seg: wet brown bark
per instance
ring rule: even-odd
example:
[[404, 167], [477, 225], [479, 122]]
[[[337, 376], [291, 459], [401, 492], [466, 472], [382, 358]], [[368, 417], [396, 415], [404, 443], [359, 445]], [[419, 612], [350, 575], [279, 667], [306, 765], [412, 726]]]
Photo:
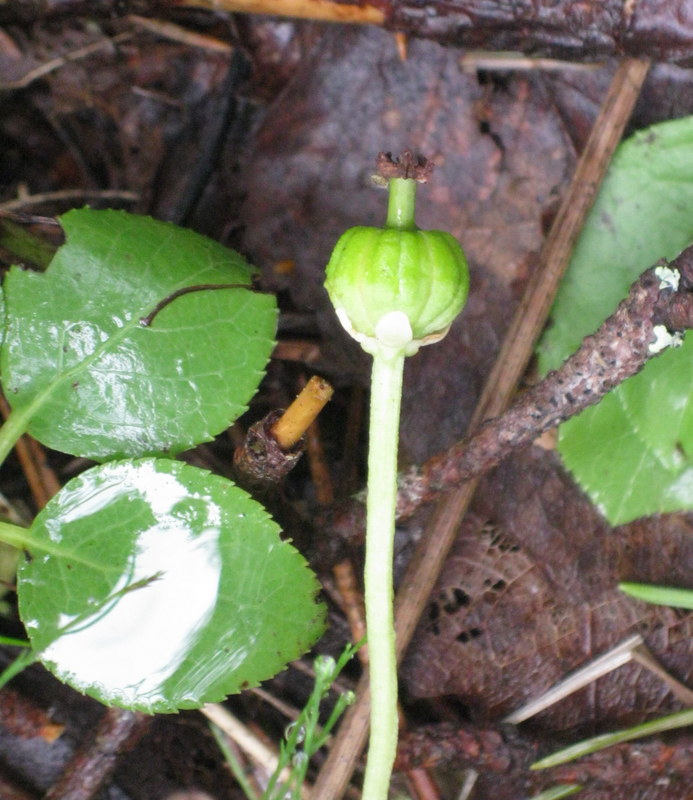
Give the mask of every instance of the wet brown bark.
[[114, 708], [105, 711], [92, 738], [84, 743], [67, 765], [61, 777], [45, 795], [45, 800], [91, 800], [112, 773], [120, 756], [124, 753], [133, 748], [146, 731], [152, 718], [142, 714]]
[[127, 2], [112, 0], [19, 0], [6, 9], [0, 9], [0, 22], [24, 22], [43, 17], [87, 14], [92, 17], [121, 16], [128, 13], [165, 15], [167, 10], [179, 5], [194, 6], [229, 12], [251, 12], [283, 16], [296, 16], [350, 23], [376, 23], [398, 32], [462, 48], [511, 51], [575, 60], [598, 60], [619, 56], [644, 57], [657, 61], [689, 63], [693, 60], [693, 14], [688, 0], [516, 0], [511, 3], [506, 0], [373, 0], [367, 3], [356, 0], [234, 0], [165, 0], [158, 1], [134, 0]]
[[687, 0], [602, 0], [587, 2], [576, 0], [520, 0], [510, 3], [500, 0], [392, 0], [388, 10], [388, 26], [416, 35], [461, 47], [491, 50], [519, 50], [526, 53], [573, 59], [598, 59], [621, 55], [646, 56], [655, 60], [682, 61], [693, 57], [693, 14]]

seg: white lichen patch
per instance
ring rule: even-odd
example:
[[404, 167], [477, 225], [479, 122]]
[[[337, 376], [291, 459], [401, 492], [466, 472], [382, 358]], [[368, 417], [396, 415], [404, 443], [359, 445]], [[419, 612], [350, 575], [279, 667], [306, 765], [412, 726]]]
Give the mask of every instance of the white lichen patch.
[[662, 290], [669, 288], [678, 291], [680, 279], [680, 271], [665, 266], [655, 267], [655, 274], [659, 280], [659, 289]]
[[648, 345], [648, 350], [652, 355], [657, 354], [669, 347], [677, 347], [681, 345], [683, 341], [683, 334], [677, 331], [671, 334], [664, 325], [656, 325], [653, 329], [655, 340]]

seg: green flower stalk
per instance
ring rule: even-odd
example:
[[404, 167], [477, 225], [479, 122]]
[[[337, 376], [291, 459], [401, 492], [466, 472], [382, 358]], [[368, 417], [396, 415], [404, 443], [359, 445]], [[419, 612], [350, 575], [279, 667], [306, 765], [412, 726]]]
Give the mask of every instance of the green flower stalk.
[[389, 203], [385, 228], [359, 227], [350, 229], [339, 239], [326, 269], [326, 288], [342, 325], [373, 356], [369, 440], [365, 582], [366, 619], [369, 648], [371, 700], [370, 742], [363, 791], [363, 800], [384, 800], [387, 796], [398, 737], [397, 706], [397, 682], [393, 601], [393, 552], [397, 482], [397, 453], [404, 358], [417, 352], [420, 346], [441, 340], [467, 300], [469, 281], [467, 262], [459, 243], [447, 232], [418, 230], [414, 218], [417, 182], [425, 182], [432, 169], [430, 162], [417, 162], [407, 150], [397, 161], [382, 153], [379, 159], [380, 176], [389, 183]]

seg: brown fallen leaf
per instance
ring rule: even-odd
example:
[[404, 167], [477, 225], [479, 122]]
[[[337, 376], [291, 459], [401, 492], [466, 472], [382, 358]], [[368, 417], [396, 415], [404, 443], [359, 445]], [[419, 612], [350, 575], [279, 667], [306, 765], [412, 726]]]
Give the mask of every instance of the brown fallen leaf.
[[[693, 524], [687, 515], [669, 515], [611, 529], [562, 470], [555, 454], [535, 448], [509, 459], [481, 484], [475, 501], [413, 641], [403, 667], [403, 682], [411, 693], [418, 696], [456, 695], [478, 719], [495, 719], [538, 696], [569, 673], [638, 631], [661, 664], [683, 682], [691, 680], [693, 615], [668, 608], [648, 605], [625, 597], [615, 586], [620, 579], [691, 586], [690, 565], [693, 561]], [[578, 733], [633, 723], [681, 707], [661, 681], [635, 663], [628, 663], [531, 719], [533, 729]]]

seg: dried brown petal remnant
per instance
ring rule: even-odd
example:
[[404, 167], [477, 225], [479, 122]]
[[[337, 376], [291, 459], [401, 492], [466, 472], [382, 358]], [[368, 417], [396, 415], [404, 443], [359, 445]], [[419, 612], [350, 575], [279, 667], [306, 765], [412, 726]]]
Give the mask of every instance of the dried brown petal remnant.
[[382, 179], [387, 180], [395, 178], [410, 179], [422, 183], [426, 183], [431, 175], [435, 166], [434, 162], [421, 156], [415, 156], [412, 151], [407, 149], [399, 157], [394, 157], [388, 152], [379, 152], [376, 162], [378, 174]]

